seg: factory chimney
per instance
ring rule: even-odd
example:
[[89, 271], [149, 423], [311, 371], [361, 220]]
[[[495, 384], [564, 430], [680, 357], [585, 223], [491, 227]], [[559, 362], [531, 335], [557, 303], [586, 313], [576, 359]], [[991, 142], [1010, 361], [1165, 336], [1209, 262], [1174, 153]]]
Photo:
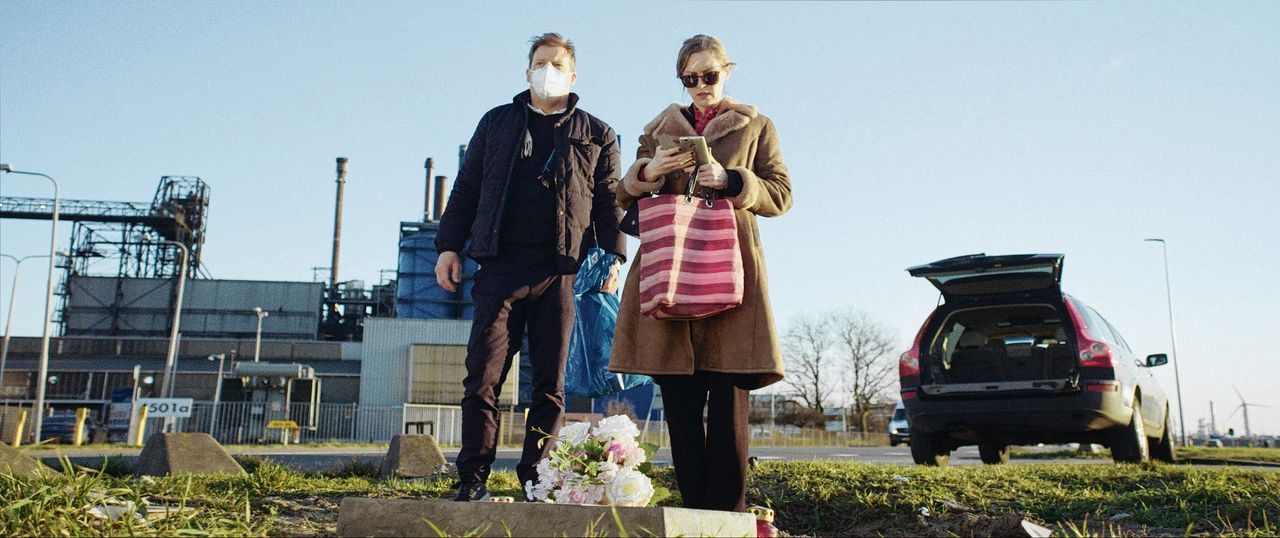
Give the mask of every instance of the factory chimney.
[[[348, 159], [344, 157], [337, 157], [336, 162], [336, 195], [334, 225], [332, 255], [330, 282], [330, 296], [333, 300], [338, 297], [337, 287], [339, 271], [339, 261], [341, 234], [343, 200], [347, 169]], [[331, 312], [336, 315], [338, 310], [337, 302], [333, 302], [331, 306]]]
[[431, 182], [432, 174], [434, 166], [432, 158], [427, 158], [424, 165], [425, 171], [425, 181], [424, 192], [425, 190], [423, 221], [428, 222], [432, 220], [431, 209], [432, 209]]
[[449, 190], [448, 192], [447, 176], [435, 176], [435, 189], [434, 220], [440, 221], [446, 207]]

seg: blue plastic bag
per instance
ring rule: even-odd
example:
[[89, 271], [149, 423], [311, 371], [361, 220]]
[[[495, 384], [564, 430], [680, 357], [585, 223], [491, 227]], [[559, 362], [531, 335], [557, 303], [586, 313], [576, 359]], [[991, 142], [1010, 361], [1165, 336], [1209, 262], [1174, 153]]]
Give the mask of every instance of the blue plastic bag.
[[608, 371], [610, 356], [620, 302], [618, 293], [605, 294], [601, 289], [617, 257], [598, 248], [591, 248], [577, 274], [574, 287], [576, 312], [565, 375], [565, 392], [571, 395], [593, 398], [609, 395], [629, 388], [653, 383], [652, 378], [646, 375], [613, 373]]

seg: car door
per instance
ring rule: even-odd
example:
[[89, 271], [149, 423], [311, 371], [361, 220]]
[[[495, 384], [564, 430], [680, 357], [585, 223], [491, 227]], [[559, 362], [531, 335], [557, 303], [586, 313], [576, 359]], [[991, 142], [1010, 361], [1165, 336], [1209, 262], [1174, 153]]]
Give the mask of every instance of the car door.
[[1113, 347], [1119, 349], [1123, 355], [1123, 364], [1133, 371], [1134, 381], [1141, 391], [1144, 421], [1148, 432], [1154, 433], [1163, 427], [1163, 421], [1167, 406], [1167, 397], [1151, 369], [1146, 366], [1144, 360], [1140, 358], [1133, 352], [1117, 329], [1104, 317], [1094, 312], [1107, 327], [1113, 338]]
[[1061, 294], [1060, 284], [1063, 254], [1025, 254], [989, 256], [982, 253], [951, 258], [908, 268], [910, 276], [924, 278], [940, 290], [948, 303], [956, 299], [969, 299], [984, 296], [1018, 293], [1044, 293], [1057, 296]]

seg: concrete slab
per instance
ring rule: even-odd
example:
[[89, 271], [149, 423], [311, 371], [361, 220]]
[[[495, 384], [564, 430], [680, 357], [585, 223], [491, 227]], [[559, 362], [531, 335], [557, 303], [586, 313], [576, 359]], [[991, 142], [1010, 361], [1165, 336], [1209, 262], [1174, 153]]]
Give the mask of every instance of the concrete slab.
[[433, 437], [429, 435], [395, 435], [392, 440], [381, 465], [380, 476], [384, 478], [395, 476], [403, 478], [420, 478], [432, 476], [438, 469], [448, 463]]
[[30, 478], [37, 478], [45, 473], [52, 473], [53, 471], [38, 461], [6, 444], [0, 443], [0, 474], [22, 476]]
[[342, 500], [336, 533], [341, 537], [399, 537], [444, 535], [455, 536], [709, 536], [756, 536], [756, 523], [752, 514], [662, 507], [616, 507], [622, 526], [620, 530], [613, 516], [613, 507], [540, 503], [457, 502], [432, 499], [375, 499], [350, 497]]
[[136, 473], [140, 475], [161, 476], [180, 473], [203, 474], [218, 474], [223, 473], [246, 474], [244, 470], [215, 439], [206, 433], [155, 433], [147, 440], [137, 460]]

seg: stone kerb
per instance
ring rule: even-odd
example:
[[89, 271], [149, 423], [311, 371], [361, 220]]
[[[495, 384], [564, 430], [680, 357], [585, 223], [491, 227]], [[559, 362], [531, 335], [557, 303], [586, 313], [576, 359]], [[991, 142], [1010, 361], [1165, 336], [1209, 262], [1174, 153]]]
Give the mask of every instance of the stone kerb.
[[404, 478], [421, 478], [431, 476], [439, 469], [448, 463], [432, 435], [395, 435], [382, 462], [380, 470], [380, 477], [387, 478], [393, 476]]
[[53, 471], [40, 462], [6, 444], [0, 443], [0, 474], [33, 478], [37, 478], [44, 474], [52, 474]]
[[157, 433], [148, 438], [137, 460], [136, 473], [140, 475], [161, 476], [180, 473], [201, 474], [246, 474], [244, 470], [213, 437], [206, 433]]
[[350, 497], [342, 500], [336, 534], [342, 537], [397, 537], [445, 535], [456, 536], [756, 536], [756, 521], [751, 514], [663, 507], [617, 507], [617, 518], [623, 524], [620, 529], [614, 517], [613, 507], [540, 503], [457, 502], [431, 499], [375, 499]]

